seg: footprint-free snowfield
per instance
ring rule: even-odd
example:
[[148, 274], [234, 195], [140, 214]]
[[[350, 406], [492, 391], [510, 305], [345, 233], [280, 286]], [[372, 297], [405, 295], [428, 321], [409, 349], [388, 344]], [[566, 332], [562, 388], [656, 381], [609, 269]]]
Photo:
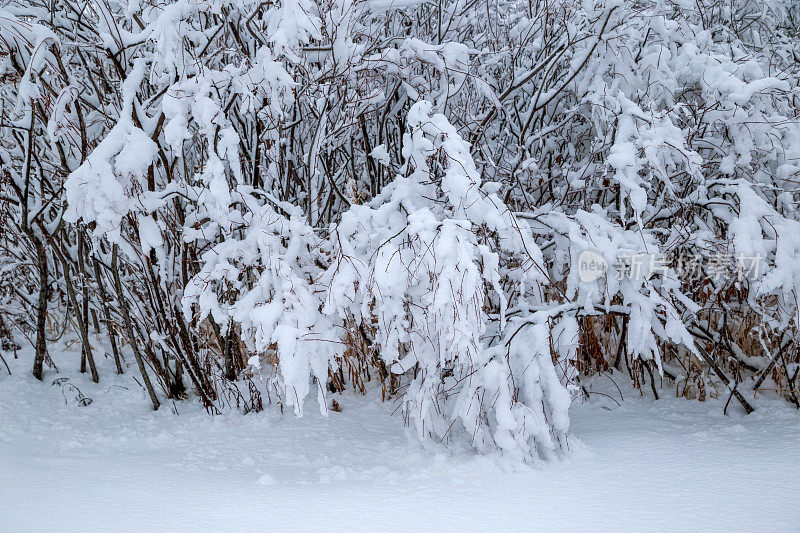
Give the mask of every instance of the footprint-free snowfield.
[[[142, 389], [129, 377], [110, 378], [97, 386], [81, 374], [49, 375], [43, 384], [33, 380], [20, 365], [13, 377], [0, 376], [0, 529], [6, 531], [543, 531], [561, 530], [704, 531], [800, 531], [800, 417], [788, 403], [773, 400], [760, 404], [750, 416], [734, 405], [723, 415], [723, 401], [695, 402], [672, 398], [657, 401], [623, 389], [624, 401], [608, 379], [597, 380], [591, 388], [614, 397], [622, 406], [599, 394], [571, 407], [570, 452], [562, 460], [533, 467], [494, 455], [480, 456], [433, 445], [423, 448], [416, 437], [408, 435], [392, 403], [346, 393], [336, 397], [342, 409], [323, 420], [312, 401], [302, 419], [271, 406], [257, 414], [228, 413], [211, 418], [195, 401], [176, 402], [177, 416], [167, 406], [154, 414]], [[81, 407], [68, 383], [74, 384], [93, 403]], [[59, 376], [70, 378], [64, 385], [50, 385]]]

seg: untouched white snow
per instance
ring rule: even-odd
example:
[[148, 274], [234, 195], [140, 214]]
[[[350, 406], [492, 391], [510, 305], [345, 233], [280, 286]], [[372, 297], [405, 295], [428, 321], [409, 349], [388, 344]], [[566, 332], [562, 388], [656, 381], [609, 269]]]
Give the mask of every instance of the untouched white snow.
[[[736, 405], [724, 416], [721, 401], [702, 403], [671, 398], [655, 401], [625, 390], [621, 407], [601, 396], [573, 407], [569, 458], [539, 467], [526, 466], [495, 456], [476, 456], [432, 445], [422, 446], [406, 432], [399, 416], [390, 416], [394, 405], [348, 394], [336, 397], [343, 409], [324, 420], [316, 409], [307, 408], [305, 418], [279, 414], [274, 406], [259, 414], [207, 416], [197, 401], [178, 402], [176, 417], [168, 401], [157, 414], [148, 409], [148, 399], [129, 374], [116, 378], [108, 361], [102, 361], [101, 384], [95, 385], [61, 359], [62, 375], [49, 372], [41, 385], [28, 375], [28, 358], [10, 363], [14, 375], [9, 377], [0, 363], [0, 531], [431, 531], [539, 530], [730, 531], [800, 531], [800, 415], [783, 401], [756, 400], [757, 412], [747, 417]], [[72, 388], [50, 384], [63, 375], [94, 401], [84, 408], [76, 403]], [[591, 386], [620, 398], [610, 380], [600, 379]]]

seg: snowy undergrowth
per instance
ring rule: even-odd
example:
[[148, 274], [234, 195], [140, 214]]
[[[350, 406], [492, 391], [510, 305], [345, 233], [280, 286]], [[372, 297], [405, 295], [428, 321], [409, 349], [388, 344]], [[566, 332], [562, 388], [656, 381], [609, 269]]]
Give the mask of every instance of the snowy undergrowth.
[[[800, 420], [789, 404], [765, 397], [753, 400], [758, 410], [748, 416], [735, 404], [723, 415], [723, 401], [693, 402], [673, 397], [655, 401], [626, 386], [624, 380], [601, 376], [586, 385], [591, 397], [572, 407], [568, 455], [545, 465], [531, 466], [497, 454], [477, 455], [413, 438], [390, 402], [381, 403], [372, 390], [366, 397], [347, 393], [335, 396], [343, 411], [324, 416], [310, 408], [302, 419], [283, 415], [273, 406], [260, 413], [245, 415], [230, 411], [210, 418], [198, 402], [178, 402], [177, 415], [169, 409], [151, 411], [146, 393], [134, 380], [133, 373], [112, 377], [111, 361], [99, 361], [110, 376], [98, 385], [77, 371], [77, 355], [58, 356], [62, 373], [49, 372], [42, 383], [30, 378], [25, 358], [7, 359], [14, 375], [0, 374], [0, 528], [8, 531], [57, 529], [61, 531], [140, 530], [145, 529], [262, 531], [278, 523], [283, 530], [407, 530], [414, 527], [463, 530], [553, 528], [596, 529], [597, 524], [629, 530], [749, 530], [796, 531], [800, 524], [796, 503], [800, 484]], [[51, 383], [64, 377], [92, 402], [81, 407], [71, 387]]]
[[[577, 378], [624, 362], [633, 382], [668, 374], [686, 384], [678, 394], [702, 399], [710, 383], [750, 411], [737, 385], [753, 379], [797, 404], [800, 257], [797, 180], [800, 175], [800, 11], [795, 0], [668, 2], [649, 0], [456, 0], [394, 3], [344, 0], [208, 0], [142, 1], [6, 0], [0, 13], [0, 215], [8, 223], [0, 227], [0, 337], [20, 333], [36, 346], [32, 372], [39, 378], [51, 338], [69, 330], [80, 337], [94, 381], [107, 382], [95, 369], [88, 329], [105, 330], [116, 356], [115, 342], [131, 346], [154, 409], [161, 407], [157, 396], [198, 395], [208, 412], [220, 409], [218, 393], [250, 372], [261, 371], [275, 400], [302, 416], [309, 396], [325, 414], [333, 392], [378, 378], [386, 394], [401, 398], [402, 417], [421, 437], [538, 462], [563, 453]], [[581, 276], [584, 255], [594, 258], [596, 276]]]

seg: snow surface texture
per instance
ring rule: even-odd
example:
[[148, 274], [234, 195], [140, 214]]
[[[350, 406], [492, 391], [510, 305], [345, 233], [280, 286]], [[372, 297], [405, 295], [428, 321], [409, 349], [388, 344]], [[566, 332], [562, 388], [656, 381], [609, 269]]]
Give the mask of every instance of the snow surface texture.
[[[392, 403], [346, 393], [335, 397], [343, 409], [324, 418], [311, 407], [301, 419], [270, 406], [260, 414], [208, 416], [197, 401], [178, 402], [176, 416], [167, 404], [158, 412], [151, 411], [146, 394], [129, 375], [114, 376], [110, 362], [100, 385], [62, 364], [62, 374], [47, 373], [43, 384], [30, 378], [27, 358], [9, 361], [13, 377], [0, 365], [0, 528], [4, 531], [465, 531], [505, 530], [762, 531], [800, 531], [800, 417], [786, 402], [756, 399], [757, 411], [748, 416], [735, 404], [724, 417], [721, 399], [703, 403], [671, 398], [655, 401], [623, 388], [621, 406], [600, 394], [573, 406], [568, 456], [537, 468], [497, 456], [422, 445], [408, 434]], [[620, 400], [620, 392], [603, 376], [587, 387]], [[78, 405], [76, 392], [69, 383], [93, 401], [87, 406]], [[61, 385], [50, 385], [58, 377], [70, 378]]]

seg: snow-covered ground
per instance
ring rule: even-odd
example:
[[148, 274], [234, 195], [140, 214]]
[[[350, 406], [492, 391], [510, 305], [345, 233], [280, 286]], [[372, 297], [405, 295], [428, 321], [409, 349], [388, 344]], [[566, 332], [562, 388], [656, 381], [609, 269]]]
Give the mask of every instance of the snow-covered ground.
[[[800, 531], [800, 415], [784, 402], [760, 399], [756, 413], [747, 416], [735, 405], [723, 416], [721, 401], [702, 403], [670, 398], [654, 401], [624, 390], [621, 406], [601, 396], [573, 407], [569, 456], [557, 463], [532, 468], [495, 456], [475, 456], [432, 445], [423, 446], [408, 435], [399, 416], [391, 416], [394, 405], [347, 394], [338, 399], [343, 411], [323, 420], [314, 407], [301, 419], [277, 413], [274, 406], [259, 414], [207, 416], [196, 401], [177, 403], [177, 417], [168, 403], [156, 414], [130, 374], [117, 378], [105, 361], [101, 384], [95, 385], [61, 361], [63, 374], [48, 373], [44, 383], [35, 382], [28, 374], [28, 360], [10, 361], [13, 377], [0, 365], [0, 531], [354, 531], [476, 530]], [[50, 385], [58, 376], [64, 376], [93, 402], [81, 407], [71, 386]], [[610, 380], [600, 379], [591, 386], [620, 399]]]

